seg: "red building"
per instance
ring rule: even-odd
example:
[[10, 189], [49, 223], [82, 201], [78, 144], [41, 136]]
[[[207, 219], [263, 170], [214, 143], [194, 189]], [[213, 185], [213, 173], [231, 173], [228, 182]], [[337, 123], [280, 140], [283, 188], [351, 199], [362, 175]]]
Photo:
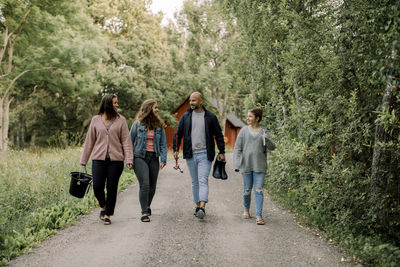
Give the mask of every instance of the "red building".
[[225, 132], [226, 144], [234, 148], [236, 140], [237, 137], [241, 128], [246, 125], [237, 117], [237, 116], [232, 113], [227, 114], [227, 115], [225, 127]]
[[[240, 130], [245, 124], [234, 114], [230, 113], [227, 116], [225, 127], [225, 143], [233, 148], [238, 134]], [[171, 112], [172, 114], [176, 114], [177, 121], [179, 121], [183, 114], [190, 108], [189, 95], [182, 103]], [[173, 146], [173, 137], [176, 129], [174, 129], [169, 126], [165, 129], [166, 133], [167, 145], [168, 149], [172, 150]], [[218, 108], [211, 102], [206, 103], [206, 109], [208, 104], [212, 105], [213, 110]], [[182, 143], [181, 145], [180, 151], [182, 148]]]
[[[190, 108], [189, 97], [187, 97], [182, 103], [171, 112], [172, 114], [176, 114], [176, 119], [178, 123], [180, 119], [185, 112]], [[170, 150], [174, 149], [173, 148], [173, 137], [176, 129], [171, 128], [170, 125], [167, 124], [167, 128], [165, 130], [166, 133], [167, 147]], [[182, 151], [182, 144], [184, 143], [181, 143], [180, 151]]]

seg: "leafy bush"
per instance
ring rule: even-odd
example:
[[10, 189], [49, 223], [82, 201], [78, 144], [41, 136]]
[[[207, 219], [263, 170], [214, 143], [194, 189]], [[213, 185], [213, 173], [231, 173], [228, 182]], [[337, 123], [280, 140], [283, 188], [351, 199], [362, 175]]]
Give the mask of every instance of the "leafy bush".
[[[350, 254], [379, 266], [397, 266], [400, 261], [400, 248], [389, 235], [377, 235], [374, 231], [374, 216], [370, 212], [368, 198], [370, 179], [365, 173], [366, 166], [359, 162], [350, 162], [341, 154], [335, 154], [325, 160], [315, 161], [310, 161], [310, 157], [319, 158], [312, 154], [312, 148], [298, 141], [283, 138], [276, 141], [277, 149], [269, 156], [267, 180], [266, 186], [272, 196], [287, 207], [300, 213], [305, 222], [315, 226], [324, 231], [328, 237], [338, 243]], [[398, 209], [392, 211], [394, 218], [398, 218]], [[397, 223], [398, 219], [392, 219], [392, 223]]]

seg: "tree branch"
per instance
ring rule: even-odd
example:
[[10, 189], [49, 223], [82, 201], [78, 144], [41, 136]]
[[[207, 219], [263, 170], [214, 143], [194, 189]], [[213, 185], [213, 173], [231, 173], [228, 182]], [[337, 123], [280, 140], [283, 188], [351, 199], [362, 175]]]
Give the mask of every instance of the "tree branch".
[[13, 53], [14, 45], [12, 41], [10, 41], [9, 44], [9, 48], [8, 55], [9, 53], [8, 62], [8, 68], [7, 73], [11, 73], [11, 71], [13, 66], [12, 62], [13, 64]]
[[25, 74], [28, 72], [37, 71], [48, 69], [53, 69], [56, 67], [46, 67], [42, 68], [32, 69], [25, 70], [19, 74], [15, 77], [14, 78], [10, 83], [7, 88], [4, 94], [4, 96], [7, 95], [14, 85], [16, 81], [20, 78]]
[[24, 15], [18, 26], [15, 31], [11, 32], [9, 37], [10, 37], [17, 32], [19, 32], [26, 20], [28, 15], [29, 15], [30, 11], [31, 11], [32, 7], [31, 8], [30, 6]]
[[2, 48], [0, 52], [0, 63], [2, 62], [5, 52], [7, 48], [7, 45], [12, 35], [16, 34], [15, 33], [20, 31], [28, 16], [32, 8], [33, 7], [29, 7], [27, 11], [26, 11], [17, 28], [13, 31], [9, 33], [8, 34], [9, 29], [7, 25], [6, 28], [4, 35], [4, 40]]
[[5, 52], [9, 38], [10, 37], [8, 33], [8, 27], [7, 25], [4, 33], [4, 40], [2, 48], [0, 52], [0, 63], [2, 62]]

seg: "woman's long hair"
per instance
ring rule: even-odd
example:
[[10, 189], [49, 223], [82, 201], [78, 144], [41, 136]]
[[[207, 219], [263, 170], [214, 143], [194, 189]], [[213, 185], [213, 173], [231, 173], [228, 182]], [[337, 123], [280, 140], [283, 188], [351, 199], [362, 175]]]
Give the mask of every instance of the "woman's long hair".
[[148, 129], [152, 130], [158, 128], [156, 127], [161, 127], [165, 128], [166, 126], [164, 122], [159, 116], [154, 114], [152, 110], [154, 105], [158, 102], [152, 99], [148, 99], [143, 102], [136, 117], [136, 121], [140, 123], [144, 123]]
[[111, 120], [115, 118], [119, 115], [118, 112], [115, 111], [113, 105], [113, 99], [117, 97], [115, 94], [105, 94], [102, 99], [100, 104], [99, 109], [98, 115], [106, 114], [105, 115], [107, 120]]

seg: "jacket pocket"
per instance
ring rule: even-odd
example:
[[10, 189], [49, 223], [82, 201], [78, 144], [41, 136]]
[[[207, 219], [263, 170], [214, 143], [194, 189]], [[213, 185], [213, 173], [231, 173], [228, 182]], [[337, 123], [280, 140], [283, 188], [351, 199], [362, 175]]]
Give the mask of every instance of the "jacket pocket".
[[138, 130], [137, 135], [137, 137], [139, 137], [143, 138], [145, 135], [145, 131], [141, 126]]

